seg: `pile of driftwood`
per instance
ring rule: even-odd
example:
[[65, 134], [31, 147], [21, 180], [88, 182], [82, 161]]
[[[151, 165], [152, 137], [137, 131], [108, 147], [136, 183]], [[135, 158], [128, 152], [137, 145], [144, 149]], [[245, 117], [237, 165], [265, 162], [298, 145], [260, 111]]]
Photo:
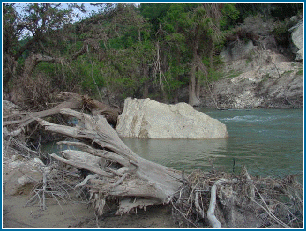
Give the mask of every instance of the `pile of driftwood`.
[[303, 227], [303, 187], [296, 181], [294, 176], [289, 176], [283, 179], [252, 177], [248, 174], [247, 170], [244, 166], [240, 175], [235, 175], [222, 172], [215, 172], [205, 173], [198, 170], [194, 171], [185, 179], [184, 183], [173, 197], [171, 201], [173, 207], [172, 211], [173, 217], [180, 226], [185, 227], [210, 227], [219, 228], [224, 227], [231, 228], [235, 227], [244, 228], [256, 227], [259, 228], [290, 228], [292, 227], [299, 228]]
[[[52, 160], [49, 167], [44, 172], [43, 182], [35, 188], [30, 203], [38, 198], [43, 207], [45, 206], [43, 198], [49, 193], [59, 199], [67, 199], [69, 190], [81, 192], [85, 190], [98, 215], [102, 215], [115, 208], [117, 214], [135, 212], [139, 209], [144, 209], [148, 206], [159, 204], [173, 204], [173, 217], [182, 227], [303, 227], [303, 207], [302, 187], [291, 177], [281, 180], [266, 178], [254, 178], [244, 169], [241, 175], [232, 175], [224, 173], [204, 173], [200, 171], [195, 171], [188, 176], [177, 170], [160, 165], [142, 158], [136, 154], [125, 145], [105, 117], [105, 110], [91, 110], [96, 108], [87, 104], [90, 114], [86, 114], [69, 108], [57, 107], [52, 112], [56, 111], [67, 117], [75, 117], [79, 122], [70, 126], [48, 122], [42, 118], [46, 115], [50, 115], [50, 111], [43, 114], [39, 112], [26, 116], [19, 121], [6, 121], [5, 125], [16, 124], [23, 125], [32, 122], [36, 122], [52, 133], [56, 133], [76, 139], [78, 141], [60, 141], [57, 145], [77, 146], [78, 150], [65, 150], [58, 154], [54, 153], [50, 154]], [[74, 177], [73, 173], [76, 169], [85, 173], [84, 178]], [[70, 174], [66, 169], [63, 176], [64, 166], [72, 166]], [[82, 102], [94, 102], [90, 100], [77, 97]]]

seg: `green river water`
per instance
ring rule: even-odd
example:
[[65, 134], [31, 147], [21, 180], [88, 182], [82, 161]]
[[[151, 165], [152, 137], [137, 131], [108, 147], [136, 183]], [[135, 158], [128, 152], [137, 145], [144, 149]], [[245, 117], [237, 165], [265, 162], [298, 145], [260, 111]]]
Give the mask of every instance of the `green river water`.
[[[226, 124], [230, 138], [224, 139], [208, 139], [204, 140], [182, 139], [139, 139], [123, 138], [124, 143], [136, 153], [144, 158], [166, 166], [171, 167], [189, 172], [194, 169], [201, 169], [208, 172], [213, 167], [222, 171], [239, 173], [244, 164], [252, 175], [280, 177], [291, 174], [297, 174], [299, 179], [302, 183], [303, 167], [303, 109], [263, 109], [241, 110], [225, 110], [203, 109], [197, 109]], [[53, 152], [55, 147], [54, 145], [48, 145], [43, 148], [45, 152]], [[235, 169], [233, 167], [235, 161]]]
[[[131, 148], [134, 152], [149, 160], [171, 167], [189, 172], [194, 169], [211, 170], [213, 166], [218, 169], [228, 172], [234, 171], [238, 174], [244, 164], [252, 175], [280, 177], [290, 174], [298, 174], [301, 182], [303, 171], [303, 109], [264, 109], [242, 110], [227, 110], [197, 109], [227, 125], [229, 136], [227, 139], [211, 139], [203, 140], [181, 139], [123, 139], [124, 143]], [[235, 158], [235, 168], [233, 168]]]

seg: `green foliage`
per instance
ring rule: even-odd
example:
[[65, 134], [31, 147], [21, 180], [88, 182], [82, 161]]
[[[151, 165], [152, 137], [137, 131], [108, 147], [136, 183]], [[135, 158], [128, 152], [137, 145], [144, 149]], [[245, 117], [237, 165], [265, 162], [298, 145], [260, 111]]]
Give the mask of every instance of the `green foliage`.
[[43, 63], [39, 63], [36, 68], [38, 72], [39, 70], [39, 72], [43, 72], [48, 76], [54, 76], [54, 74], [56, 71], [55, 64], [51, 63], [47, 63], [41, 62]]
[[217, 81], [223, 77], [223, 73], [219, 72], [221, 71], [215, 70], [211, 70], [208, 74], [207, 79], [210, 81]]
[[227, 3], [229, 4], [224, 4], [224, 5], [221, 11], [222, 13], [222, 18], [220, 22], [221, 29], [224, 30], [228, 30], [234, 27], [236, 23], [235, 23], [236, 21], [239, 17], [240, 12], [236, 9], [235, 5], [237, 5], [234, 3]]
[[284, 23], [280, 23], [274, 28], [273, 32], [275, 36], [282, 36], [280, 35], [284, 34], [288, 33], [288, 29], [286, 24]]
[[264, 75], [261, 81], [262, 82], [264, 82], [270, 79], [271, 77], [269, 73], [268, 73]]
[[287, 18], [289, 18], [298, 14], [298, 12], [303, 10], [303, 4], [301, 3], [237, 3], [236, 6], [237, 10], [240, 12], [240, 16], [237, 22], [241, 22], [246, 18], [252, 16], [263, 15], [266, 20], [270, 18], [275, 18], [279, 20], [283, 20]]
[[163, 19], [166, 15], [171, 5], [170, 3], [141, 3], [139, 7], [139, 11], [142, 16], [147, 20], [149, 21], [152, 26], [153, 30], [152, 31], [152, 37], [154, 38], [157, 32], [160, 27], [161, 22], [162, 24]]
[[[138, 8], [130, 4], [123, 3], [115, 4], [108, 4], [106, 8], [88, 18], [71, 25], [72, 7], [67, 10], [61, 8], [58, 4], [42, 3], [32, 3], [26, 4], [24, 17], [19, 16], [13, 3], [4, 3], [3, 8], [3, 53], [18, 63], [13, 76], [9, 69], [11, 64], [6, 60], [4, 64], [4, 80], [16, 75], [17, 79], [23, 76], [26, 60], [31, 54], [40, 54], [62, 59], [64, 62], [52, 63], [40, 62], [35, 68], [32, 75], [49, 81], [52, 86], [61, 90], [75, 90], [97, 95], [99, 89], [105, 87], [123, 98], [129, 96], [143, 97], [146, 91], [151, 96], [158, 97], [162, 94], [167, 94], [168, 99], [175, 99], [178, 90], [190, 83], [191, 67], [195, 67], [195, 76], [200, 82], [209, 81], [216, 81], [224, 76], [218, 69], [218, 65], [222, 65], [222, 61], [216, 53], [220, 52], [225, 43], [224, 35], [226, 31], [234, 31], [235, 25], [248, 15], [257, 15], [262, 12], [266, 16], [283, 13], [287, 15], [291, 14], [285, 10], [292, 10], [296, 12], [302, 10], [301, 5], [265, 3], [260, 4], [228, 3], [221, 4], [207, 3], [141, 3]], [[278, 37], [285, 38], [289, 24], [279, 22], [273, 33]], [[232, 78], [241, 74], [233, 71], [227, 77]], [[75, 5], [70, 6], [82, 9], [82, 5]], [[88, 50], [84, 50], [84, 44], [88, 44]], [[251, 55], [246, 62], [252, 62]]]
[[289, 18], [296, 15], [300, 12], [303, 11], [303, 3], [272, 3], [271, 16], [278, 19], [283, 20], [286, 18]]
[[164, 84], [170, 96], [172, 94], [170, 93], [178, 89], [187, 83], [189, 79], [187, 78], [177, 78], [180, 76], [184, 76], [184, 70], [174, 62], [171, 62], [173, 63], [169, 66], [169, 70], [165, 73], [165, 77]]
[[289, 30], [288, 32], [289, 27], [288, 23], [285, 21], [281, 22], [278, 22], [275, 26], [272, 33], [274, 36], [278, 44], [284, 46], [288, 46], [290, 43], [290, 35]]
[[78, 68], [79, 75], [82, 76], [81, 81], [81, 85], [83, 90], [85, 91], [90, 89], [90, 91], [95, 92], [97, 86], [100, 90], [105, 84], [104, 81], [101, 75], [99, 63], [95, 62], [94, 61], [90, 62], [84, 60], [80, 66]]
[[[127, 44], [128, 45], [131, 42], [127, 40], [124, 40], [124, 37], [118, 37], [116, 38], [110, 39], [108, 45], [109, 48], [117, 49], [119, 50], [125, 48]], [[131, 39], [130, 37], [129, 39]]]

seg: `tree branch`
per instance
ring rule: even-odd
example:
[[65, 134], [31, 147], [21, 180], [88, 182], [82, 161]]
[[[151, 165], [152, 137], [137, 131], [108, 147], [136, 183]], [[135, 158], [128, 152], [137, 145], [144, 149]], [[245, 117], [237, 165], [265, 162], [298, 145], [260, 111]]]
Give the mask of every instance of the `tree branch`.
[[99, 168], [95, 167], [91, 165], [86, 165], [88, 164], [78, 162], [76, 161], [68, 160], [59, 156], [54, 153], [53, 152], [50, 156], [62, 162], [76, 167], [81, 169], [85, 169], [92, 172], [100, 175], [101, 176], [111, 177], [114, 175], [110, 173], [108, 173]]

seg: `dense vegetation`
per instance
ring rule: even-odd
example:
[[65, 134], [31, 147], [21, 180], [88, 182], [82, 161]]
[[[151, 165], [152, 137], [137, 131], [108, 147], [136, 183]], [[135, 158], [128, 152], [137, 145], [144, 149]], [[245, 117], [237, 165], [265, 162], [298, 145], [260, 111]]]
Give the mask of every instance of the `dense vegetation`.
[[[220, 62], [218, 55], [221, 49], [234, 34], [244, 34], [235, 28], [249, 16], [259, 16], [264, 20], [272, 19], [276, 22], [302, 13], [303, 4], [261, 3], [235, 3], [143, 3], [138, 6], [131, 4], [94, 4], [100, 11], [92, 14], [87, 18], [74, 23], [74, 10], [84, 11], [84, 4], [68, 4], [64, 10], [60, 4], [48, 3], [26, 3], [22, 14], [17, 12], [15, 3], [3, 3], [3, 84], [5, 97], [9, 97], [14, 101], [36, 108], [51, 102], [53, 95], [61, 91], [69, 91], [88, 94], [95, 98], [112, 100], [111, 96], [115, 96], [117, 101], [122, 102], [124, 98], [129, 97], [144, 98], [148, 97], [167, 102], [179, 102], [180, 89], [188, 87], [190, 105], [198, 105], [200, 88], [207, 81], [212, 81], [216, 75], [216, 67]], [[286, 34], [283, 24], [278, 24], [276, 35]], [[243, 39], [252, 39], [246, 32]]]

